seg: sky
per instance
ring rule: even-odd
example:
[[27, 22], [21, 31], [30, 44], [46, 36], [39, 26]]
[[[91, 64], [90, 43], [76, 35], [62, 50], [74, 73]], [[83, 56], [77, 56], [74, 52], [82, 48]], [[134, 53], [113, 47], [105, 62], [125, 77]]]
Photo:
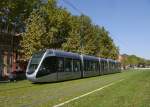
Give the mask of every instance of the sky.
[[78, 11], [77, 11], [64, 1], [68, 1], [84, 14], [90, 17], [93, 23], [100, 26], [104, 26], [109, 32], [111, 37], [114, 41], [117, 46], [119, 46], [120, 52], [122, 54], [129, 54], [129, 55], [133, 54], [143, 58], [150, 59], [150, 0], [58, 0], [58, 5], [64, 7], [74, 15], [78, 15], [82, 14]]

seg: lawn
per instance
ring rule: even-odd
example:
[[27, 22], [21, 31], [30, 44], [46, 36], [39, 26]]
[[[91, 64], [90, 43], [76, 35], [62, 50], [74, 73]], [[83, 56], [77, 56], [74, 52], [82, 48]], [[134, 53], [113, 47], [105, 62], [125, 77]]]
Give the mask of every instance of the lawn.
[[[21, 81], [14, 83], [1, 83], [0, 86], [0, 107], [50, 107], [61, 103], [76, 97], [81, 96], [81, 95], [97, 89], [104, 86], [108, 85], [108, 84], [116, 82], [116, 84], [114, 84], [101, 90], [73, 101], [62, 106], [71, 107], [150, 107], [150, 70], [131, 70], [125, 72], [114, 74], [95, 77], [88, 78], [69, 81], [55, 83], [41, 84], [33, 84], [27, 80]], [[117, 82], [117, 81], [121, 80], [124, 79], [123, 81]]]

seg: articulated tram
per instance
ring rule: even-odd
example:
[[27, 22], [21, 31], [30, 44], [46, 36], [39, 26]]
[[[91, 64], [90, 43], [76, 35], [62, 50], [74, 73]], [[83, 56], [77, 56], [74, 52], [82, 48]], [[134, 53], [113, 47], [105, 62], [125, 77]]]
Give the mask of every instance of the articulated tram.
[[33, 82], [51, 82], [67, 80], [72, 79], [76, 79], [80, 78], [96, 76], [113, 73], [119, 72], [121, 71], [119, 62], [111, 59], [98, 58], [93, 56], [81, 55], [80, 55], [76, 53], [60, 51], [61, 50], [46, 49], [48, 50], [41, 51], [37, 53], [34, 54], [30, 60], [27, 67], [26, 74], [27, 79]]

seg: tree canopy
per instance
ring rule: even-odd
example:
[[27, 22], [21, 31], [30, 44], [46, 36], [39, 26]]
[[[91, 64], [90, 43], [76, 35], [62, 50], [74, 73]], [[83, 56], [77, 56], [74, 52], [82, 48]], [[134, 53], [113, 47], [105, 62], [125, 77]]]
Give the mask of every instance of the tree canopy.
[[[33, 9], [37, 8], [37, 4], [40, 4], [41, 2], [41, 0], [1, 0], [0, 5], [0, 21], [1, 27], [4, 26], [6, 27], [4, 28], [9, 27], [11, 27], [12, 25], [13, 29], [15, 25], [15, 31], [18, 32], [19, 32], [24, 29], [25, 25], [24, 21], [28, 18], [30, 14], [33, 10]], [[2, 26], [2, 23], [5, 23], [5, 25], [3, 24]]]
[[137, 56], [135, 55], [128, 55], [124, 54], [122, 55], [123, 59], [121, 62], [122, 62], [123, 66], [139, 66], [140, 68], [140, 66], [144, 67], [147, 66], [145, 65], [150, 66], [150, 60], [145, 59]]
[[93, 24], [91, 20], [88, 16], [84, 15], [76, 16], [73, 15], [65, 9], [58, 6], [57, 5], [57, 1], [55, 0], [48, 0], [48, 2], [43, 3], [42, 0], [17, 0], [11, 1], [13, 0], [7, 0], [7, 2], [3, 0], [0, 4], [1, 8], [0, 15], [3, 19], [10, 23], [16, 23], [22, 26], [18, 27], [20, 28], [24, 27], [25, 31], [22, 36], [21, 44], [22, 50], [22, 51], [25, 55], [27, 59], [31, 57], [32, 54], [42, 49], [49, 48], [59, 49], [67, 51], [76, 52], [81, 54], [92, 55], [100, 57], [108, 58], [117, 59], [119, 53], [119, 49], [118, 48], [114, 43], [112, 39], [109, 35], [109, 32], [103, 27]]

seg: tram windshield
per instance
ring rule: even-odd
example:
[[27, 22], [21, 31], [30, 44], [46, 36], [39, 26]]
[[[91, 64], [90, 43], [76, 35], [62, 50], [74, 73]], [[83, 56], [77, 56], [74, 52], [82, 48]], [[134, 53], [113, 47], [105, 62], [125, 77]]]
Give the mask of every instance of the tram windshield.
[[38, 65], [40, 62], [45, 51], [41, 51], [39, 52], [34, 54], [31, 59], [28, 70], [28, 74], [31, 74], [37, 69]]

